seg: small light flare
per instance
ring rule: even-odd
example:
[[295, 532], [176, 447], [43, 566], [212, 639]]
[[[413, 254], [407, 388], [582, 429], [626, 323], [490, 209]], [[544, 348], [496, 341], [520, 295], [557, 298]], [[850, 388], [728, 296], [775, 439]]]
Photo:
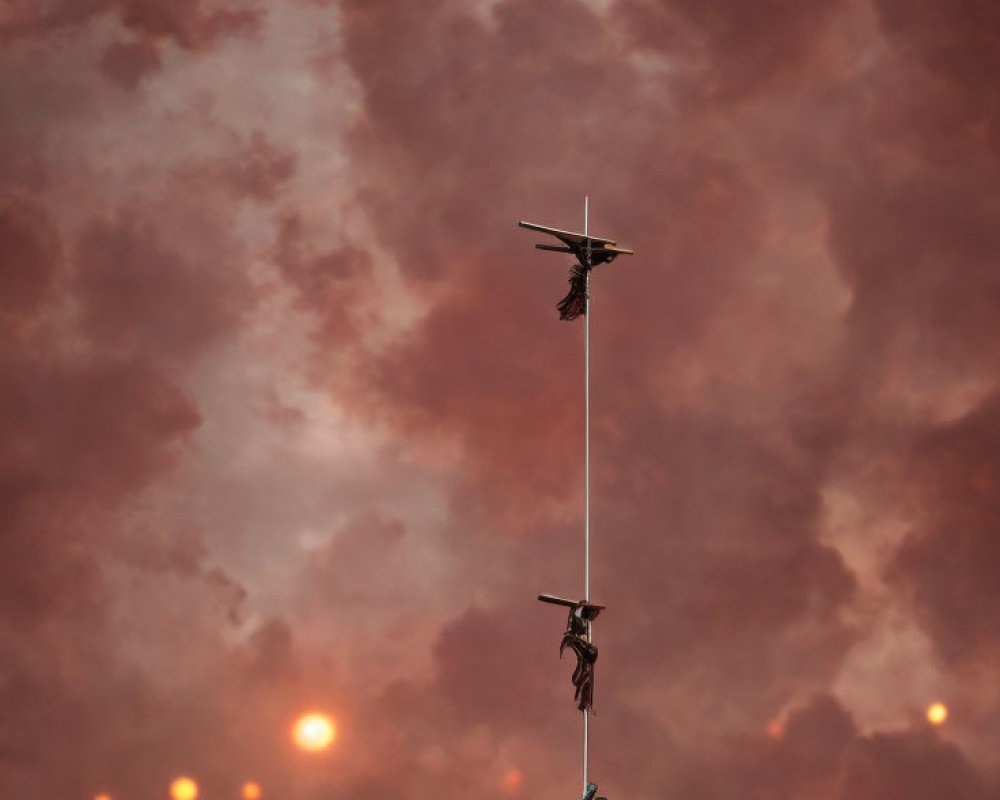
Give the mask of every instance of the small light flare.
[[777, 719], [773, 719], [768, 722], [766, 729], [767, 736], [774, 741], [779, 741], [784, 737], [785, 731], [783, 723]]
[[309, 712], [300, 716], [295, 722], [292, 733], [294, 742], [302, 749], [312, 752], [324, 751], [333, 741], [336, 731], [333, 721], [327, 715], [317, 712]]
[[170, 786], [170, 795], [173, 800], [196, 800], [198, 793], [198, 788], [196, 782], [190, 778], [182, 776], [175, 779]]
[[511, 768], [506, 771], [503, 777], [502, 785], [505, 792], [512, 794], [517, 793], [520, 789], [524, 780], [524, 775], [522, 771], [516, 768]]
[[935, 702], [928, 707], [926, 714], [927, 720], [933, 725], [940, 725], [945, 722], [948, 716], [948, 710], [944, 703], [939, 702]]
[[245, 783], [242, 788], [242, 798], [245, 800], [259, 800], [262, 795], [261, 786], [255, 782], [250, 781]]
[[112, 800], [111, 795], [104, 793], [100, 793], [94, 796], [94, 800]]

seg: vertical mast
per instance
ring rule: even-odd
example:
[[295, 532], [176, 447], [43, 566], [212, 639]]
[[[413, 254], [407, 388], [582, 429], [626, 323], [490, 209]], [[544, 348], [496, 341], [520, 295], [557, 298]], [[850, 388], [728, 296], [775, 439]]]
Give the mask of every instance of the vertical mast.
[[[590, 313], [591, 309], [589, 285], [590, 281], [591, 253], [591, 245], [588, 237], [586, 248], [587, 270], [586, 274], [585, 329], [585, 551], [584, 600], [590, 601]], [[584, 235], [589, 237], [589, 196], [586, 195], [584, 209]]]
[[611, 262], [621, 254], [633, 254], [632, 250], [617, 246], [613, 240], [603, 239], [591, 240], [589, 236], [589, 196], [584, 197], [584, 230], [581, 234], [523, 221], [518, 222], [519, 226], [549, 234], [559, 240], [559, 245], [535, 244], [538, 249], [572, 254], [576, 259], [569, 276], [570, 290], [556, 306], [562, 320], [571, 321], [584, 314], [584, 397], [585, 403], [584, 436], [585, 440], [584, 467], [584, 585], [583, 600], [577, 601], [540, 593], [538, 600], [571, 608], [567, 626], [559, 651], [568, 646], [577, 654], [577, 667], [573, 675], [578, 707], [583, 713], [583, 797], [596, 792], [597, 786], [589, 782], [588, 762], [589, 752], [589, 714], [593, 701], [593, 666], [597, 659], [597, 649], [592, 640], [592, 622], [605, 607], [590, 603], [591, 539], [590, 522], [591, 495], [590, 442], [590, 320], [592, 305], [590, 295], [590, 273], [595, 266]]
[[[586, 246], [586, 254], [585, 323], [584, 327], [585, 349], [585, 509], [584, 601], [590, 601], [590, 319], [591, 315], [590, 290], [591, 244], [588, 237]], [[588, 781], [589, 727], [589, 712], [585, 708], [583, 712], [583, 792], [586, 793]], [[584, 213], [584, 236], [589, 237], [589, 196], [585, 196]], [[587, 621], [587, 640], [592, 642], [592, 625]]]

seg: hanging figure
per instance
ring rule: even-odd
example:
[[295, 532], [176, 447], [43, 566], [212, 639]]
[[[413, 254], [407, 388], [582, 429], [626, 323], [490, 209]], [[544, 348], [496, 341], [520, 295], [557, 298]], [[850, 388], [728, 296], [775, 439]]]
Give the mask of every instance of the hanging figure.
[[572, 682], [576, 689], [574, 697], [581, 711], [591, 710], [593, 705], [594, 681], [594, 669], [598, 654], [598, 648], [590, 640], [590, 623], [607, 607], [584, 601], [573, 601], [544, 594], [537, 596], [540, 601], [569, 607], [567, 627], [560, 644], [560, 658], [567, 646], [577, 655], [577, 664], [572, 676]]
[[632, 250], [618, 247], [614, 240], [552, 228], [525, 221], [519, 221], [518, 226], [551, 235], [560, 241], [561, 245], [535, 244], [538, 249], [572, 254], [578, 261], [571, 267], [569, 277], [570, 289], [567, 294], [556, 306], [562, 320], [571, 321], [586, 313], [588, 294], [588, 275], [595, 267], [612, 261], [620, 254], [634, 254]]

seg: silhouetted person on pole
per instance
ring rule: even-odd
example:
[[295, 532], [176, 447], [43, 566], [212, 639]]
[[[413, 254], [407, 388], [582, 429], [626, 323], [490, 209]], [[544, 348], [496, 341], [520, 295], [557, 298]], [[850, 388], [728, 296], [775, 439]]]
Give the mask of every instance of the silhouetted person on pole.
[[594, 681], [594, 668], [599, 649], [590, 640], [590, 624], [605, 607], [582, 600], [575, 601], [544, 594], [537, 597], [540, 601], [569, 607], [567, 627], [560, 644], [560, 658], [567, 647], [577, 655], [577, 664], [572, 676], [572, 682], [576, 689], [574, 697], [581, 711], [591, 710], [593, 705]]

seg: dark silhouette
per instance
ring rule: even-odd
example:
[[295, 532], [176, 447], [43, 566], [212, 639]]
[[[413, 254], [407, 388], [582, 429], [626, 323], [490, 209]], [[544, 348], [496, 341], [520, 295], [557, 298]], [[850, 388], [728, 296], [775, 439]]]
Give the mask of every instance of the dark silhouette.
[[541, 601], [569, 607], [567, 626], [560, 644], [560, 658], [567, 646], [577, 655], [577, 664], [572, 676], [575, 692], [574, 698], [577, 702], [580, 711], [591, 711], [593, 704], [595, 668], [599, 648], [590, 641], [590, 624], [605, 607], [585, 601], [572, 601], [550, 595], [542, 595], [537, 598]]
[[520, 221], [519, 226], [551, 235], [560, 241], [562, 245], [536, 244], [536, 248], [545, 250], [572, 254], [578, 261], [571, 267], [569, 279], [570, 289], [568, 293], [556, 306], [560, 314], [560, 319], [570, 321], [586, 313], [588, 294], [589, 272], [599, 265], [611, 262], [620, 254], [633, 254], [632, 250], [618, 247], [614, 240], [548, 227], [528, 222]]

